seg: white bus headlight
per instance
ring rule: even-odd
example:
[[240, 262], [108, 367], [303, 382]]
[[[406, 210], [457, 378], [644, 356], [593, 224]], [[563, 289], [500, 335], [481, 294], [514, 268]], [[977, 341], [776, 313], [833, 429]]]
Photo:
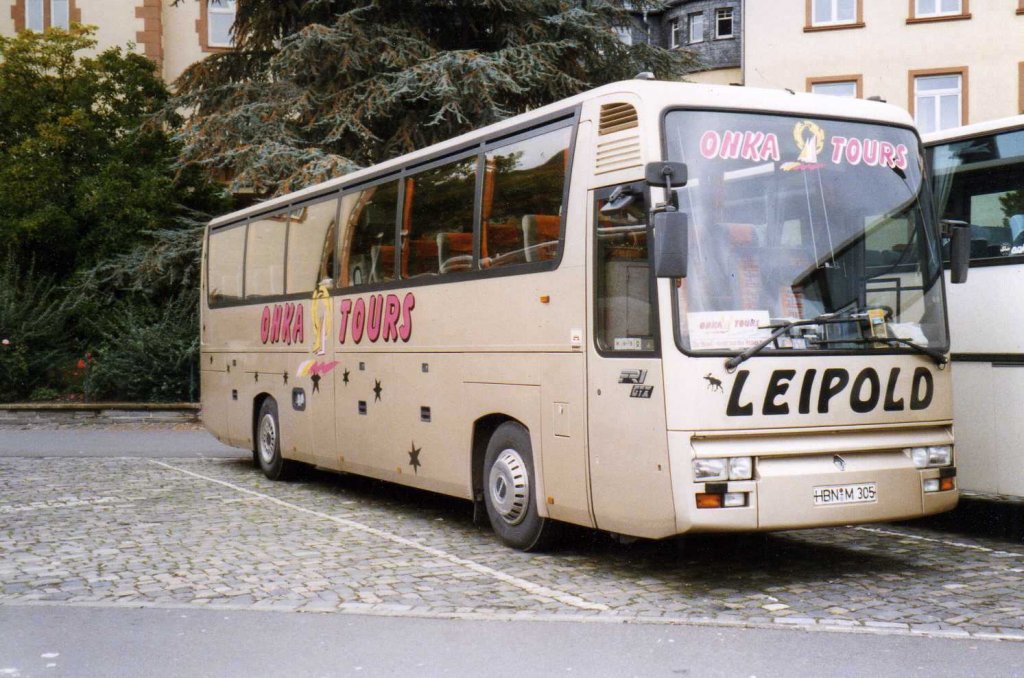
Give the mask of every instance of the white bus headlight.
[[752, 457], [733, 457], [729, 459], [729, 480], [748, 480], [752, 478]]
[[908, 448], [903, 451], [912, 459], [915, 466], [919, 468], [924, 468], [946, 466], [952, 464], [952, 446], [946, 445], [934, 446]]
[[727, 458], [697, 459], [693, 461], [694, 482], [700, 482], [735, 480], [748, 480], [752, 478], [753, 463], [751, 457], [731, 457]]
[[719, 481], [723, 481], [728, 479], [728, 470], [727, 459], [721, 458], [713, 459], [694, 459], [693, 464], [694, 482]]

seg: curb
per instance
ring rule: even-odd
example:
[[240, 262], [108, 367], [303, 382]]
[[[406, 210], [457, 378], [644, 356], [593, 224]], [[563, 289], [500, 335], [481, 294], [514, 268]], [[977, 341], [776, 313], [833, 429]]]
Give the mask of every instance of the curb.
[[19, 403], [0, 405], [0, 426], [60, 425], [146, 423], [199, 423], [201, 412], [199, 403], [138, 403], [109, 402], [105, 403]]

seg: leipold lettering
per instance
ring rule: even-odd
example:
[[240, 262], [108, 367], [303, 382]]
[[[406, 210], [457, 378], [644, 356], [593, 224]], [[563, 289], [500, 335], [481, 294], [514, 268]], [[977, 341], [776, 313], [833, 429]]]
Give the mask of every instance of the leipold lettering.
[[[824, 369], [819, 376], [817, 369], [805, 369], [798, 382], [796, 369], [773, 370], [759, 404], [760, 414], [767, 416], [790, 414], [794, 410], [802, 415], [813, 411], [826, 415], [835, 404], [846, 403], [855, 413], [869, 413], [881, 406], [885, 411], [924, 410], [931, 404], [934, 394], [934, 379], [930, 370], [924, 367], [917, 367], [910, 377], [901, 377], [902, 368], [892, 368], [884, 378], [873, 367], [862, 370], [852, 378], [848, 370], [841, 368]], [[751, 416], [755, 413], [755, 400], [744, 393], [750, 370], [740, 370], [733, 381], [726, 410], [728, 417]]]

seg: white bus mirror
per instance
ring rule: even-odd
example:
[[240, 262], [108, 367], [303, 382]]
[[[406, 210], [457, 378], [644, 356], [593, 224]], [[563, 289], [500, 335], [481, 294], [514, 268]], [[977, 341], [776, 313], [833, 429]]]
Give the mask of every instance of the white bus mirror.
[[686, 214], [678, 211], [661, 211], [653, 214], [654, 237], [654, 259], [655, 275], [660, 278], [682, 278], [687, 276], [688, 222]]

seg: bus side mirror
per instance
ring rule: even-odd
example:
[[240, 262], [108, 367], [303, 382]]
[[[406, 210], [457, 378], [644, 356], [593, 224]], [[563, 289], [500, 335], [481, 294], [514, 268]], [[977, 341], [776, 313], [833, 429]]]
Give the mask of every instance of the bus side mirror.
[[662, 211], [653, 214], [654, 237], [654, 264], [656, 277], [663, 278], [683, 278], [687, 276], [688, 220], [686, 214], [678, 211]]
[[943, 229], [948, 235], [950, 242], [950, 260], [951, 282], [955, 284], [961, 284], [967, 281], [970, 256], [970, 247], [971, 243], [970, 226], [967, 222], [944, 220], [942, 224]]
[[652, 186], [666, 186], [667, 192], [671, 193], [672, 187], [682, 187], [687, 183], [688, 175], [687, 167], [685, 163], [677, 162], [659, 162], [648, 163], [645, 167], [645, 179], [646, 183]]

